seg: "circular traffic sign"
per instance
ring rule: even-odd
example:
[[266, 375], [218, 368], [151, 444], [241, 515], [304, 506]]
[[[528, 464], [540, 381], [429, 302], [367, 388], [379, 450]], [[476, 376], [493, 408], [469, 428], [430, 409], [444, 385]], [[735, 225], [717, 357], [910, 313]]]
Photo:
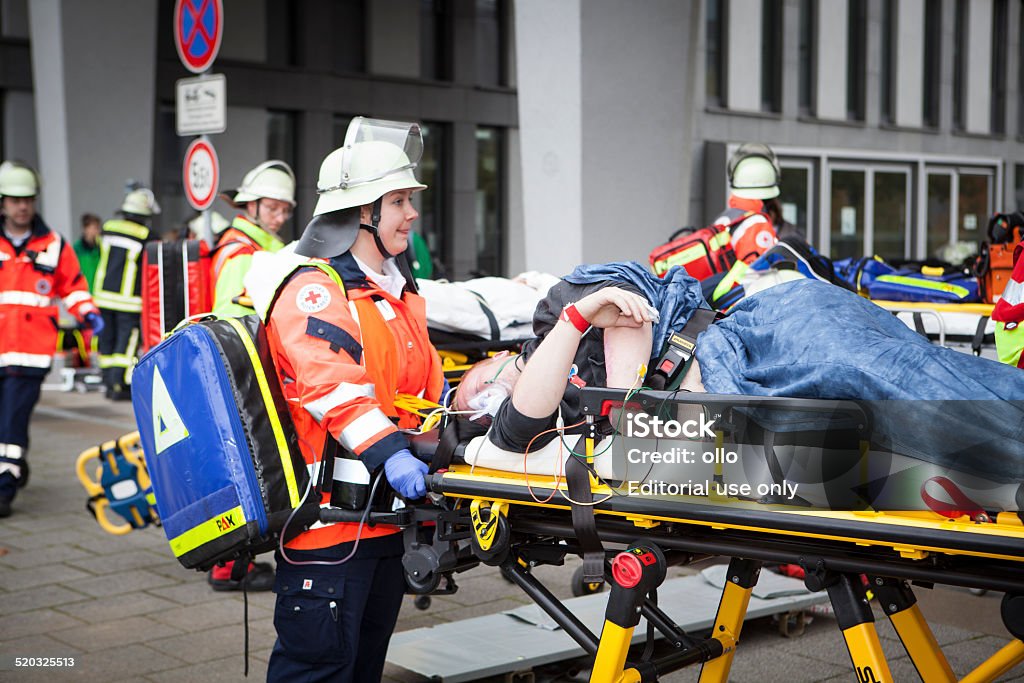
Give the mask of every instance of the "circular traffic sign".
[[211, 206], [216, 197], [219, 180], [219, 167], [217, 155], [211, 143], [207, 139], [200, 138], [193, 141], [186, 150], [183, 166], [183, 184], [186, 197], [190, 205], [198, 211], [203, 211]]
[[176, 0], [173, 19], [175, 46], [182, 64], [193, 73], [202, 73], [211, 66], [220, 48], [224, 21], [222, 0]]

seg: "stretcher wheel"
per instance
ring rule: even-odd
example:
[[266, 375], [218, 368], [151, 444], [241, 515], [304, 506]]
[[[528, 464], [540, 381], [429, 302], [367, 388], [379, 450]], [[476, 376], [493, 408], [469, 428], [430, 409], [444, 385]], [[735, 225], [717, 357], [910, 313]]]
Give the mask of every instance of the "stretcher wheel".
[[590, 582], [584, 581], [584, 569], [582, 565], [574, 570], [571, 581], [571, 589], [573, 596], [577, 597], [599, 593], [603, 591], [605, 586], [604, 582]]
[[417, 610], [424, 611], [428, 610], [432, 603], [432, 598], [428, 595], [417, 595], [414, 599], [414, 606]]
[[438, 588], [442, 576], [436, 572], [431, 572], [421, 577], [415, 577], [406, 571], [405, 579], [412, 593], [423, 596], [432, 592]]

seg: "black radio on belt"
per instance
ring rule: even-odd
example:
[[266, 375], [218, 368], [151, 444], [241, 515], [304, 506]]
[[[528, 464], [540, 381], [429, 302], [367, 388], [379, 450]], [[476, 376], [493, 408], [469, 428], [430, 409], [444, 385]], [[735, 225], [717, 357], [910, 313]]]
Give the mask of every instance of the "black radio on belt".
[[680, 332], [671, 332], [661, 353], [647, 377], [646, 384], [655, 390], [673, 390], [678, 388], [693, 359], [696, 347], [697, 336], [715, 321], [717, 314], [714, 310], [701, 308], [694, 313]]

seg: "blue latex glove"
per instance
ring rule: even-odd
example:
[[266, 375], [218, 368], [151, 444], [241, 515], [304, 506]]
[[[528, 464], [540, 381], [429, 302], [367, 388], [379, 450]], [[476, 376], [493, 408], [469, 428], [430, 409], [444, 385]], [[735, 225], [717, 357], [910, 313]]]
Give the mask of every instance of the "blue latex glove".
[[444, 377], [442, 390], [439, 399], [439, 403], [443, 404], [451, 389], [451, 387], [446, 377], [445, 379]]
[[84, 317], [84, 321], [87, 327], [92, 330], [94, 334], [99, 335], [104, 328], [105, 324], [101, 315], [96, 312], [89, 312]]
[[385, 474], [389, 483], [403, 498], [412, 500], [422, 498], [426, 495], [426, 485], [424, 477], [428, 471], [427, 464], [419, 460], [407, 449], [401, 449], [391, 456], [384, 464]]

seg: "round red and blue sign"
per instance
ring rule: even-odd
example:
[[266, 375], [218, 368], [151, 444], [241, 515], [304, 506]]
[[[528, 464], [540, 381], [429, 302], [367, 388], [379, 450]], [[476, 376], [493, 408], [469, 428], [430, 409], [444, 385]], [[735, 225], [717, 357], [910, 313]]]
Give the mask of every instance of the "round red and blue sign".
[[222, 0], [176, 0], [173, 20], [175, 44], [180, 59], [184, 66], [194, 73], [202, 73], [211, 66], [217, 55], [221, 43], [224, 21]]

